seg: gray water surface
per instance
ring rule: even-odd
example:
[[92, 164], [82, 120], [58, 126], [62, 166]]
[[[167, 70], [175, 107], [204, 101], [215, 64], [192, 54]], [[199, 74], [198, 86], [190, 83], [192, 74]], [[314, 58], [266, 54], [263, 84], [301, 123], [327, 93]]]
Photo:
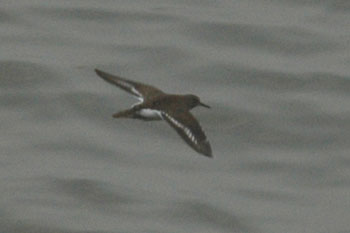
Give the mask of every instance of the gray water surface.
[[[286, 0], [186, 1], [182, 0], [110, 1], [53, 1], [35, 0], [17, 1], [1, 0], [0, 9], [0, 231], [6, 233], [50, 232], [61, 233], [111, 233], [189, 233], [223, 232], [272, 233], [350, 233], [350, 2], [345, 0], [299, 1]], [[129, 107], [135, 100], [124, 92], [104, 82], [93, 72], [95, 68], [154, 85], [170, 93], [194, 93], [213, 109], [197, 108], [192, 111], [199, 120], [212, 144], [214, 159], [205, 158], [194, 151], [164, 122], [144, 122], [133, 120], [117, 120], [110, 117], [113, 113]]]

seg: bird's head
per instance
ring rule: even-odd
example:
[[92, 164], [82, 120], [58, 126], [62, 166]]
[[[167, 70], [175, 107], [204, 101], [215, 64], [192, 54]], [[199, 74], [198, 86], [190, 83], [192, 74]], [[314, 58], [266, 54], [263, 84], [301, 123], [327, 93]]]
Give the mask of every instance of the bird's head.
[[191, 95], [186, 95], [186, 98], [190, 101], [188, 101], [190, 108], [193, 108], [197, 106], [202, 106], [208, 108], [209, 108], [211, 107], [201, 102], [199, 97], [195, 95], [193, 95], [189, 94]]

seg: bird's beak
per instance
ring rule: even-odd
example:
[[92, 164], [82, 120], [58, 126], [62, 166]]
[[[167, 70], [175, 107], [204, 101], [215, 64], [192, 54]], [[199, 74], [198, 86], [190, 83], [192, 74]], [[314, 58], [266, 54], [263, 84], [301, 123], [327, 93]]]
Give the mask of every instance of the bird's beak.
[[200, 105], [207, 108], [211, 108], [211, 107], [205, 104], [200, 102], [199, 105]]

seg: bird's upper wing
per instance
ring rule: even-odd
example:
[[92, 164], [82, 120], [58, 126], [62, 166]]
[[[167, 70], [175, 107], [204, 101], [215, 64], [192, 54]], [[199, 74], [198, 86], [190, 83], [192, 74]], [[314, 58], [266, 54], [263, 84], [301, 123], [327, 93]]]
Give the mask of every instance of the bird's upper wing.
[[184, 140], [185, 142], [198, 152], [208, 157], [212, 157], [212, 152], [211, 147], [202, 129], [198, 122], [191, 113], [187, 111], [179, 113], [180, 112], [169, 112], [161, 111], [161, 114], [164, 120], [166, 120], [177, 132]]
[[107, 73], [97, 69], [95, 69], [96, 74], [106, 81], [126, 91], [135, 96], [142, 101], [152, 98], [159, 95], [164, 93], [160, 90], [152, 86], [126, 79], [118, 76]]

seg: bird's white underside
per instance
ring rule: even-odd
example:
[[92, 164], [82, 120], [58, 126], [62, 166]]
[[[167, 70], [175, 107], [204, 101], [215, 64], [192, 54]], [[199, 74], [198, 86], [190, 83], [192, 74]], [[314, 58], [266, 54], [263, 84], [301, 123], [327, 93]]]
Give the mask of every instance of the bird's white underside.
[[162, 119], [162, 116], [160, 111], [152, 109], [142, 109], [137, 113], [144, 117], [150, 119]]

